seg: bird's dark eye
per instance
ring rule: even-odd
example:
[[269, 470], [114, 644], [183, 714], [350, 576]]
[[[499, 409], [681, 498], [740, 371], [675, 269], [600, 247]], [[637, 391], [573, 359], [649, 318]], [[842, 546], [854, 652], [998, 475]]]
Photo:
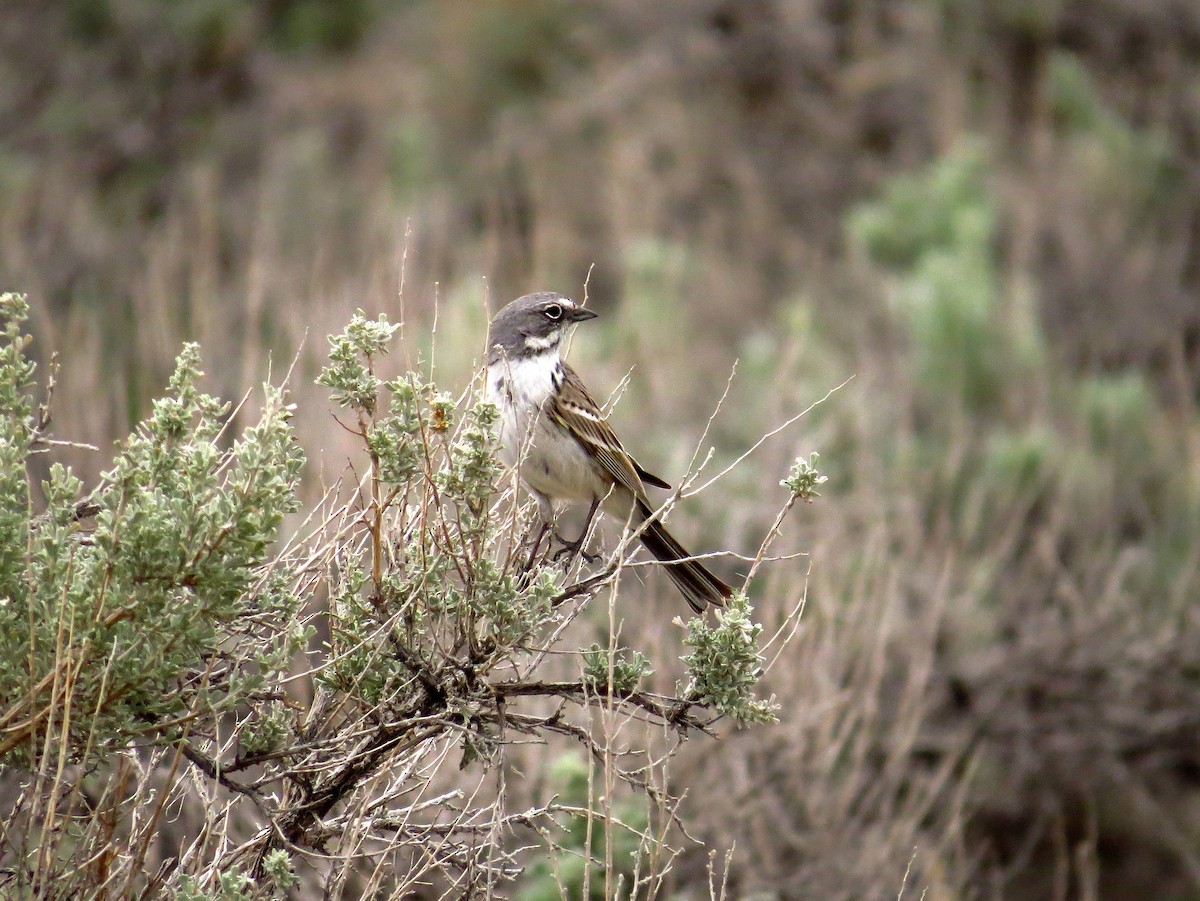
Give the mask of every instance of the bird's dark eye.
[[545, 316], [551, 320], [557, 321], [563, 317], [563, 308], [557, 304], [552, 304], [544, 309]]

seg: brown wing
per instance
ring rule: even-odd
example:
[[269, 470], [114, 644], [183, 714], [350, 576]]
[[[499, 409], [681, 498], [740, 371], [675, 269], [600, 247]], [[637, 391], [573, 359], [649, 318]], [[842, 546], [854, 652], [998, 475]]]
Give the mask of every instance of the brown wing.
[[555, 398], [550, 413], [554, 420], [577, 437], [586, 449], [604, 468], [616, 483], [628, 488], [638, 497], [645, 498], [645, 484], [666, 488], [670, 487], [667, 483], [643, 469], [625, 450], [577, 375], [568, 365], [563, 364], [563, 385]]

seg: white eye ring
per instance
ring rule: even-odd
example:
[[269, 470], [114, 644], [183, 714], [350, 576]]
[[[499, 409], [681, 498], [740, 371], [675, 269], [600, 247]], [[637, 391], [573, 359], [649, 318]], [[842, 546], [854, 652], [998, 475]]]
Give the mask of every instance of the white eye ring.
[[545, 316], [550, 319], [556, 321], [562, 318], [563, 314], [563, 308], [557, 304], [553, 304], [545, 308], [544, 313]]

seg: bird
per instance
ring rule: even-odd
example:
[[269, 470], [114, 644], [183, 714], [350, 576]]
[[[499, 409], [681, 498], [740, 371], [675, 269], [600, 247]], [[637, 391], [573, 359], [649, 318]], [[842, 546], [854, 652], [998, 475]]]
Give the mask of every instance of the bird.
[[579, 552], [597, 509], [641, 531], [640, 541], [660, 564], [694, 612], [702, 614], [708, 605], [722, 607], [733, 589], [697, 560], [672, 536], [656, 515], [647, 493], [647, 486], [670, 490], [670, 484], [641, 467], [625, 449], [578, 374], [563, 358], [564, 341], [578, 323], [593, 319], [597, 314], [559, 293], [541, 292], [524, 295], [501, 308], [490, 321], [486, 374], [487, 396], [499, 409], [499, 455], [503, 464], [517, 469], [521, 480], [536, 500], [543, 525], [538, 540], [553, 521], [555, 501], [588, 502], [590, 506], [583, 532], [577, 542], [563, 542], [566, 549]]

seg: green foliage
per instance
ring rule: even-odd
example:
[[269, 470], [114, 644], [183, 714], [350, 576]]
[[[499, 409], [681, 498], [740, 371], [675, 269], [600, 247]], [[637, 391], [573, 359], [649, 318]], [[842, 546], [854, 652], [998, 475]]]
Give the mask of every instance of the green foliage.
[[[562, 590], [558, 571], [543, 568], [532, 579], [495, 560], [496, 531], [490, 506], [501, 468], [496, 458], [498, 413], [493, 403], [480, 400], [460, 413], [452, 399], [415, 372], [387, 381], [375, 374], [377, 358], [386, 353], [397, 328], [384, 319], [368, 320], [359, 310], [344, 333], [331, 339], [330, 362], [318, 378], [338, 403], [355, 411], [380, 486], [376, 494], [377, 529], [387, 513], [395, 516], [388, 531], [396, 537], [386, 562], [375, 544], [345, 558], [330, 604], [333, 662], [318, 677], [325, 686], [354, 693], [371, 704], [401, 702], [412, 694], [414, 662], [428, 664], [440, 680], [466, 664], [448, 658], [445, 649], [467, 645], [470, 666], [485, 670], [550, 621], [552, 599]], [[377, 415], [381, 395], [387, 395], [387, 415]], [[401, 614], [403, 625], [391, 622], [395, 612]], [[427, 484], [438, 489], [431, 497]]]
[[272, 884], [277, 893], [282, 893], [297, 884], [299, 880], [293, 871], [291, 858], [287, 851], [279, 848], [266, 854], [263, 861], [263, 870], [268, 882]]
[[[130, 226], [158, 216], [165, 209], [164, 196], [188, 179], [181, 177], [196, 160], [230, 143], [229, 120], [256, 94], [257, 80], [251, 61], [262, 49], [266, 19], [252, 5], [233, 0], [68, 0], [25, 13], [41, 37], [38, 47], [28, 47], [28, 63], [45, 75], [30, 89], [38, 98], [33, 116], [24, 116], [26, 147], [36, 155], [52, 146], [59, 178], [67, 173], [78, 181], [75, 188], [79, 212], [107, 230], [106, 242], [131, 235]], [[19, 86], [15, 104], [7, 112], [21, 108], [23, 104]], [[107, 274], [97, 274], [101, 284], [111, 284]], [[132, 139], [121, 129], [135, 129]]]
[[[893, 310], [908, 337], [917, 387], [918, 433], [911, 447], [902, 449], [897, 483], [920, 480], [930, 527], [947, 515], [962, 537], [989, 541], [997, 525], [1041, 500], [1054, 502], [1071, 532], [1109, 510], [1100, 531], [1116, 542], [1115, 529], [1170, 544], [1169, 534], [1191, 533], [1190, 492], [1167, 461], [1170, 451], [1155, 440], [1158, 405], [1144, 375], [1131, 373], [1101, 374], [1078, 378], [1053, 366], [1035, 317], [1018, 314], [1022, 296], [1002, 297], [996, 253], [996, 203], [987, 188], [988, 156], [978, 145], [961, 145], [919, 174], [893, 179], [879, 201], [861, 206], [847, 218], [847, 231], [869, 260], [890, 275]], [[1145, 208], [1164, 201], [1163, 187], [1171, 181], [1168, 149], [1153, 132], [1134, 128], [1103, 102], [1088, 72], [1072, 54], [1055, 54], [1050, 63], [1050, 90], [1059, 128], [1079, 171], [1087, 175], [1089, 208]], [[1054, 411], [1046, 424], [1030, 426], [1027, 400], [1048, 394]], [[1171, 530], [1151, 527], [1166, 520], [1175, 524]]]
[[[0, 597], [4, 605], [0, 618], [6, 621], [14, 614], [13, 601], [26, 590], [23, 573], [29, 538], [30, 502], [26, 466], [31, 440], [30, 418], [32, 406], [28, 393], [36, 367], [23, 355], [30, 339], [21, 333], [21, 324], [28, 317], [28, 305], [22, 295], [8, 293], [0, 296], [0, 311], [4, 324], [3, 342], [0, 346]], [[55, 473], [55, 493], [73, 492], [77, 487], [69, 482], [64, 474]]]
[[85, 43], [94, 45], [139, 32], [153, 22], [163, 31], [170, 35], [178, 52], [188, 55], [214, 51], [228, 41], [234, 40], [252, 24], [253, 12], [235, 0], [177, 0], [167, 7], [147, 1], [116, 3], [111, 0], [69, 0], [64, 4], [66, 28], [71, 37]]
[[744, 594], [739, 593], [729, 600], [724, 608], [716, 610], [714, 626], [698, 616], [688, 622], [689, 633], [684, 642], [693, 650], [683, 658], [689, 669], [690, 679], [686, 694], [741, 723], [770, 723], [776, 721], [774, 703], [754, 699], [752, 693], [760, 678], [762, 659], [756, 643], [763, 626], [752, 621], [750, 602]]
[[475, 623], [476, 632], [491, 645], [506, 649], [521, 643], [535, 631], [549, 622], [553, 601], [561, 589], [560, 573], [551, 569], [542, 569], [527, 587], [522, 587], [523, 579], [505, 571], [483, 559], [476, 570], [473, 591], [466, 596], [467, 606], [460, 610], [449, 610], [453, 614], [465, 614], [466, 621]]
[[242, 726], [239, 736], [239, 746], [241, 751], [252, 756], [275, 752], [282, 748], [291, 731], [292, 719], [284, 705], [274, 702], [263, 705], [255, 711], [251, 720]]
[[1077, 406], [1079, 438], [1067, 484], [1080, 510], [1094, 510], [1099, 505], [1108, 507], [1118, 526], [1133, 535], [1144, 534], [1151, 538], [1152, 553], [1198, 534], [1196, 488], [1176, 462], [1173, 445], [1164, 441], [1163, 412], [1145, 377], [1137, 372], [1093, 374], [1082, 380], [1073, 391]]
[[317, 674], [318, 683], [328, 689], [354, 693], [373, 705], [379, 703], [390, 686], [407, 679], [408, 673], [396, 659], [379, 655], [378, 648], [380, 633], [378, 625], [372, 628], [370, 604], [360, 594], [369, 577], [358, 559], [351, 566], [345, 566], [330, 598], [329, 610], [331, 663]]
[[1018, 34], [1033, 39], [1049, 41], [1062, 13], [1062, 4], [1043, 0], [1004, 0], [1001, 2], [988, 4], [986, 8], [995, 19], [1009, 29]]
[[21, 325], [29, 316], [29, 306], [24, 294], [4, 293], [0, 298], [0, 316], [4, 324], [4, 343], [0, 347], [0, 410], [5, 416], [6, 435], [12, 435], [28, 427], [26, 420], [33, 408], [28, 394], [36, 368], [34, 363], [25, 357], [25, 352], [31, 340], [30, 336], [22, 334]]
[[[621, 260], [625, 283], [624, 295], [626, 299], [617, 314], [603, 314], [596, 323], [589, 323], [587, 349], [580, 343], [580, 350], [593, 352], [600, 359], [654, 358], [670, 353], [690, 334], [693, 325], [688, 315], [685, 289], [689, 270], [697, 264], [681, 243], [660, 238], [640, 237], [623, 248]], [[649, 376], [639, 366], [632, 371], [632, 388], [622, 400], [622, 406], [637, 403], [642, 393], [638, 388]]]
[[817, 468], [819, 461], [819, 454], [814, 452], [810, 454], [808, 461], [798, 456], [790, 469], [788, 475], [780, 484], [788, 489], [794, 498], [809, 502], [821, 496], [816, 489], [828, 481], [828, 478], [820, 473]]
[[[562, 589], [559, 572], [544, 568], [529, 582], [502, 568], [487, 556], [472, 557], [469, 570], [456, 565], [455, 553], [434, 534], [414, 528], [407, 541], [392, 552], [403, 564], [383, 576], [376, 604], [363, 592], [370, 584], [365, 557], [348, 566], [339, 589], [331, 599], [331, 662], [318, 677], [322, 685], [355, 694], [371, 705], [402, 698], [412, 686], [413, 655], [431, 666], [439, 678], [451, 678], [455, 669], [464, 665], [446, 654], [445, 648], [467, 645], [472, 668], [487, 669], [550, 623], [552, 601]], [[479, 534], [458, 525], [462, 518], [449, 511], [444, 521], [453, 529], [451, 547], [474, 547]], [[404, 625], [390, 626], [393, 612], [402, 615]]]
[[390, 184], [398, 200], [405, 201], [414, 196], [431, 182], [436, 159], [432, 129], [426, 120], [413, 116], [394, 121], [387, 129], [387, 171]]
[[1053, 432], [1045, 428], [1035, 428], [1022, 432], [1002, 430], [990, 436], [983, 451], [983, 475], [987, 484], [994, 486], [997, 492], [1007, 497], [1023, 498], [1032, 492], [1044, 489], [1057, 475], [1059, 439]]
[[356, 48], [376, 18], [381, 4], [376, 0], [281, 0], [276, 0], [269, 5], [269, 29], [275, 45], [281, 49], [293, 53], [308, 51], [343, 54]]
[[176, 901], [253, 901], [255, 896], [253, 890], [253, 880], [238, 868], [220, 872], [217, 878], [219, 883], [211, 890], [205, 890], [188, 875], [181, 877], [180, 887], [175, 896]]
[[1135, 127], [1105, 102], [1083, 62], [1073, 53], [1060, 51], [1052, 54], [1048, 68], [1048, 79], [1050, 104], [1060, 128], [1064, 133], [1075, 168], [1096, 198], [1118, 202], [1127, 213], [1139, 214], [1151, 207], [1169, 202], [1171, 190], [1181, 183], [1170, 140], [1162, 130]]
[[991, 411], [999, 406], [1018, 360], [1016, 336], [1006, 326], [999, 308], [995, 254], [996, 213], [986, 185], [987, 156], [979, 145], [965, 144], [933, 163], [925, 173], [894, 178], [879, 201], [863, 205], [851, 213], [846, 223], [850, 235], [875, 263], [895, 274], [894, 306], [908, 333], [923, 386], [934, 397], [955, 396], [968, 411]]
[[1052, 55], [1048, 69], [1048, 82], [1053, 112], [1063, 127], [1076, 132], [1091, 132], [1102, 126], [1109, 113], [1098, 94], [1090, 76], [1078, 57], [1070, 53], [1059, 51]]
[[[404, 377], [380, 384], [390, 392], [389, 411], [388, 416], [372, 420], [366, 436], [368, 447], [376, 464], [380, 479], [387, 484], [395, 486], [402, 485], [419, 473], [423, 466], [423, 429], [426, 425], [426, 415], [422, 408], [422, 400], [431, 393], [432, 387], [422, 383], [415, 374], [410, 373]], [[443, 428], [446, 421], [444, 412], [428, 418], [428, 427], [433, 430]], [[379, 385], [375, 385], [371, 391], [378, 391]]]
[[982, 143], [966, 143], [934, 162], [925, 172], [892, 177], [878, 201], [861, 205], [848, 214], [847, 229], [852, 239], [866, 250], [872, 261], [885, 268], [899, 272], [911, 271], [929, 253], [941, 251], [953, 253], [963, 249], [974, 249], [990, 240], [995, 227], [995, 214], [986, 187], [988, 156]]
[[1143, 447], [1158, 405], [1143, 375], [1136, 371], [1113, 374], [1096, 374], [1084, 379], [1079, 387], [1079, 407], [1084, 423], [1088, 440], [1094, 450], [1103, 453]]
[[375, 376], [373, 369], [377, 357], [387, 353], [390, 341], [400, 326], [388, 323], [384, 315], [377, 320], [368, 320], [362, 310], [358, 310], [345, 330], [339, 335], [330, 337], [329, 363], [322, 371], [317, 380], [318, 384], [331, 389], [333, 398], [338, 404], [369, 415], [374, 413], [381, 381]]
[[973, 411], [995, 409], [1001, 400], [1012, 357], [1005, 353], [1005, 337], [998, 326], [995, 307], [995, 272], [989, 249], [978, 246], [963, 246], [957, 251], [935, 251], [923, 256], [898, 294], [918, 358], [923, 383], [931, 390], [950, 395], [958, 394], [966, 408]]
[[[533, 861], [526, 870], [515, 897], [521, 901], [556, 901], [563, 897], [580, 900], [584, 895], [585, 872], [590, 870], [588, 897], [594, 901], [605, 899], [605, 840], [611, 841], [613, 870], [608, 876], [610, 884], [622, 883], [621, 898], [633, 897], [630, 888], [642, 840], [641, 836], [649, 822], [646, 800], [629, 800], [619, 805], [611, 817], [606, 818], [590, 792], [588, 763], [578, 753], [564, 753], [556, 759], [550, 769], [551, 787], [556, 790], [559, 803], [577, 810], [557, 816], [564, 837], [552, 842], [548, 833], [544, 834], [550, 853]], [[591, 844], [588, 843], [589, 819], [591, 823]]]
[[[9, 297], [4, 304], [6, 339], [0, 366], [1, 428], [0, 510], [0, 584], [5, 594], [0, 610], [0, 694], [8, 705], [2, 717], [10, 727], [0, 751], [28, 763], [51, 735], [76, 759], [141, 735], [170, 736], [178, 730], [166, 723], [233, 708], [262, 682], [263, 672], [213, 674], [213, 655], [260, 599], [252, 587], [286, 514], [297, 507], [294, 490], [303, 461], [288, 424], [291, 414], [279, 390], [267, 387], [261, 418], [224, 452], [217, 444], [227, 406], [198, 391], [199, 355], [191, 344], [181, 353], [166, 396], [155, 403], [152, 414], [124, 444], [93, 497], [96, 525], [86, 538], [78, 532], [76, 505], [81, 484], [57, 463], [43, 487], [47, 511], [30, 522], [28, 399], [21, 397], [33, 369], [22, 358], [21, 305]], [[306, 636], [284, 629], [264, 644], [258, 663], [285, 660]], [[287, 607], [288, 599], [274, 593], [268, 605]]]
[[[437, 482], [446, 497], [459, 502], [459, 523], [465, 532], [481, 537], [486, 524], [487, 508], [501, 470], [496, 454], [496, 430], [499, 420], [499, 412], [495, 405], [487, 401], [481, 401], [468, 410], [466, 426], [460, 432], [450, 451], [448, 465], [437, 473]], [[439, 394], [431, 404], [435, 422], [449, 423], [452, 413], [450, 401]]]
[[[770, 720], [770, 706], [750, 699], [760, 664], [746, 598], [736, 598], [712, 627], [696, 619], [689, 638], [692, 686], [685, 698], [666, 698], [637, 690], [651, 668], [645, 655], [587, 648], [578, 682], [549, 680], [536, 671], [565, 626], [613, 571], [566, 586], [560, 567], [531, 557], [520, 533], [520, 509], [497, 508], [497, 409], [487, 401], [459, 404], [415, 372], [387, 380], [376, 372], [397, 327], [359, 314], [330, 344], [330, 361], [318, 377], [351, 417], [371, 469], [347, 482], [351, 496], [310, 537], [271, 552], [285, 515], [293, 510], [303, 456], [293, 442], [283, 391], [267, 387], [260, 418], [235, 439], [224, 437], [229, 406], [200, 390], [200, 351], [186, 344], [164, 395], [120, 449], [96, 491], [80, 505], [81, 483], [63, 466], [53, 465], [44, 484], [45, 512], [32, 519], [28, 455], [45, 445], [45, 419], [29, 396], [34, 370], [24, 357], [23, 300], [0, 297], [5, 339], [0, 347], [1, 511], [4, 568], [0, 571], [0, 713], [5, 763], [54, 776], [49, 793], [74, 812], [76, 793], [88, 789], [96, 815], [58, 817], [23, 808], [14, 828], [0, 824], [0, 848], [15, 861], [14, 884], [33, 885], [62, 877], [68, 893], [89, 886], [95, 872], [78, 861], [105, 858], [115, 869], [105, 878], [129, 891], [147, 884], [140, 833], [113, 809], [189, 798], [183, 767], [245, 799], [271, 824], [235, 853], [254, 867], [195, 856], [170, 879], [180, 898], [227, 901], [283, 895], [296, 883], [291, 854], [330, 828], [326, 813], [393, 777], [397, 802], [434, 778], [451, 742], [462, 746], [461, 767], [497, 764], [504, 744], [558, 730], [599, 748], [589, 726], [519, 708], [521, 698], [554, 698], [576, 707], [585, 723], [600, 693], [610, 706], [686, 731], [704, 728], [702, 705], [745, 722]], [[569, 801], [504, 816], [518, 822], [557, 823], [565, 838], [528, 880], [528, 898], [559, 884], [601, 898], [614, 879], [629, 888], [646, 841], [647, 800], [593, 806], [587, 770], [568, 760], [560, 777]], [[328, 590], [328, 651], [304, 675], [318, 691], [310, 707], [298, 705], [290, 691], [295, 656], [310, 650], [312, 597]], [[428, 823], [419, 800], [400, 840], [413, 849], [443, 848], [458, 829], [476, 839], [474, 806]], [[620, 764], [634, 751], [617, 751], [605, 776], [641, 786]], [[494, 874], [503, 874], [519, 853], [497, 845]], [[396, 821], [381, 807], [346, 826], [370, 834], [369, 816]], [[78, 760], [87, 772], [77, 785], [61, 765]], [[152, 763], [126, 768], [133, 745]], [[816, 472], [805, 472], [805, 491], [820, 483]]]
[[580, 13], [574, 7], [547, 0], [535, 0], [517, 5], [495, 0], [482, 0], [472, 6], [470, 14], [454, 21], [454, 37], [460, 43], [465, 63], [443, 87], [459, 89], [454, 105], [468, 104], [466, 124], [475, 135], [487, 120], [506, 108], [520, 107], [554, 91], [557, 74], [572, 63], [575, 43], [571, 26], [577, 22]]
[[638, 690], [641, 680], [654, 672], [647, 658], [636, 650], [630, 654], [619, 649], [614, 650], [594, 644], [583, 650], [584, 667], [583, 680], [593, 691], [618, 695], [628, 695]]

